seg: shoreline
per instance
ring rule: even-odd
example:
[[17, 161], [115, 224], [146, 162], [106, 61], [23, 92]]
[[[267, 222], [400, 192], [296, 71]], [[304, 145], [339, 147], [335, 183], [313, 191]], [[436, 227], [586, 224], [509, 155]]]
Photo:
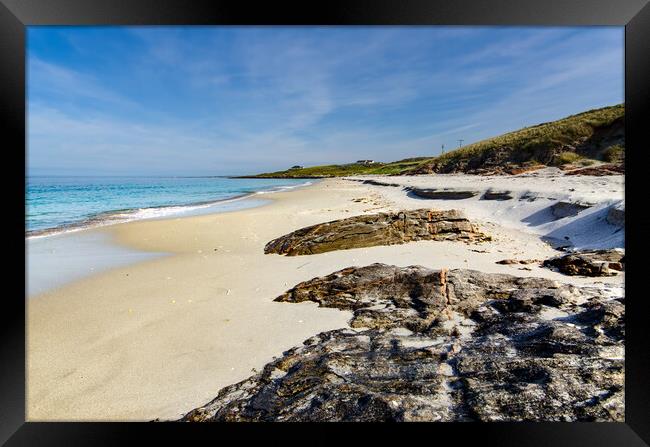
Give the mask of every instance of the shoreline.
[[110, 233], [105, 232], [99, 227], [72, 232], [55, 234], [26, 243], [26, 299], [31, 300], [46, 292], [52, 292], [66, 285], [102, 272], [168, 255], [166, 253], [135, 250], [117, 243]]
[[[28, 230], [24, 233], [26, 240], [31, 240], [51, 236], [99, 228], [112, 225], [147, 219], [156, 219], [173, 218], [178, 215], [192, 216], [194, 211], [221, 206], [240, 201], [260, 195], [284, 191], [309, 186], [311, 182], [301, 184], [280, 186], [243, 193], [220, 199], [178, 204], [164, 205], [136, 208], [119, 209], [100, 212], [77, 221], [42, 229]], [[170, 211], [165, 214], [148, 216], [145, 214], [158, 211]], [[207, 212], [220, 212], [216, 210]], [[237, 178], [235, 177], [223, 177], [227, 178]]]
[[[173, 214], [157, 217], [145, 217], [129, 219], [125, 216], [121, 221], [115, 217], [127, 214], [135, 214], [142, 211], [149, 211], [162, 210], [176, 208], [187, 208], [188, 210], [199, 207], [213, 206], [240, 200], [253, 196], [256, 192], [239, 195], [215, 201], [199, 202], [181, 205], [165, 205], [142, 208], [126, 209], [107, 211], [90, 216], [79, 221], [43, 229], [26, 231], [25, 235], [26, 239], [34, 239], [85, 230], [90, 230], [106, 226], [124, 223], [142, 219], [171, 218]], [[181, 213], [184, 211], [180, 210], [177, 212]]]
[[[143, 209], [147, 210], [183, 208], [171, 214], [119, 220], [104, 220], [94, 225], [88, 226], [81, 222], [74, 228], [54, 228], [43, 234], [26, 236], [27, 295], [30, 299], [41, 293], [54, 290], [70, 282], [105, 271], [169, 254], [155, 250], [137, 250], [119, 243], [108, 229], [113, 226], [137, 221], [175, 219], [210, 214], [224, 213], [264, 206], [270, 202], [270, 198], [274, 193], [308, 187], [310, 183], [253, 192], [231, 198], [191, 205], [155, 207]], [[120, 215], [119, 211], [101, 214]]]
[[[495, 238], [493, 243], [478, 246], [452, 242], [423, 241], [401, 245], [372, 247], [293, 257], [263, 254], [266, 242], [304, 226], [362, 214], [407, 208], [436, 207], [443, 201], [424, 201], [408, 197], [394, 188], [379, 187], [341, 179], [327, 179], [309, 186], [272, 194], [268, 204], [244, 210], [195, 216], [132, 221], [95, 230], [109, 233], [118, 244], [136, 250], [166, 252], [168, 256], [113, 269], [70, 283], [27, 302], [27, 420], [131, 420], [174, 419], [212, 399], [221, 388], [244, 379], [286, 350], [320, 332], [347, 327], [350, 312], [318, 307], [315, 303], [285, 304], [272, 300], [300, 282], [344, 268], [379, 262], [401, 266], [416, 264], [435, 269], [465, 268], [524, 276], [540, 276], [571, 284], [622, 287], [623, 276], [604, 278], [569, 277], [533, 265], [529, 271], [495, 263], [504, 258], [546, 258], [559, 253], [532, 233], [502, 226], [466, 210], [466, 214]], [[467, 206], [462, 200], [443, 202], [446, 207], [464, 210]]]

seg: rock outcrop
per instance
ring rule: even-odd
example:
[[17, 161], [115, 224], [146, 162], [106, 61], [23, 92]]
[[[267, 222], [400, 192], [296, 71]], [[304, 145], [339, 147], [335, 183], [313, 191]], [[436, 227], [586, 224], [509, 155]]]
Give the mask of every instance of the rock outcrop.
[[390, 183], [374, 180], [368, 179], [370, 180], [363, 180], [362, 183], [364, 184], [368, 184], [378, 186], [401, 187], [400, 186], [402, 185], [395, 183]]
[[596, 276], [610, 276], [615, 275], [619, 272], [624, 270], [624, 254], [623, 250], [617, 249], [609, 249], [605, 250], [594, 250], [575, 252], [545, 260], [543, 266], [556, 269], [560, 272], [567, 275]]
[[473, 197], [477, 195], [479, 191], [467, 190], [445, 189], [431, 189], [423, 188], [409, 187], [405, 190], [410, 191], [414, 195], [422, 198], [442, 200], [460, 200]]
[[481, 196], [481, 200], [497, 200], [499, 201], [504, 200], [508, 200], [513, 199], [512, 192], [507, 190], [501, 191], [489, 189]]
[[624, 298], [607, 295], [603, 289], [575, 287], [540, 278], [522, 278], [501, 274], [487, 274], [470, 270], [437, 271], [418, 266], [403, 267], [375, 264], [364, 267], [353, 267], [301, 283], [275, 300], [286, 302], [314, 301], [321, 306], [352, 310], [351, 328], [320, 333], [266, 365], [260, 373], [221, 390], [213, 401], [184, 415], [182, 421], [624, 421]]
[[566, 171], [564, 175], [578, 175], [595, 176], [618, 175], [625, 174], [625, 168], [623, 164], [605, 164], [597, 166], [575, 169]]
[[583, 203], [562, 201], [559, 201], [550, 207], [553, 215], [556, 219], [560, 219], [566, 217], [572, 217], [577, 215], [582, 211], [591, 207], [592, 205], [587, 203]]
[[504, 260], [496, 261], [496, 264], [504, 265], [527, 264], [539, 263], [540, 261], [536, 259], [516, 260], [518, 259], [502, 259]]
[[489, 236], [485, 235], [458, 210], [439, 211], [427, 209], [420, 209], [393, 213], [383, 213], [358, 216], [319, 224], [303, 228], [266, 243], [264, 252], [283, 254], [290, 256], [316, 254], [336, 250], [386, 245], [392, 245], [421, 240], [454, 240], [472, 242], [489, 240]]
[[515, 163], [504, 161], [502, 157], [505, 152], [512, 151], [513, 148], [508, 147], [496, 151], [496, 158], [493, 160], [489, 160], [479, 167], [470, 167], [470, 165], [461, 163], [451, 168], [446, 167], [441, 163], [434, 162], [424, 164], [402, 174], [405, 175], [427, 175], [439, 173], [464, 173], [476, 175], [490, 176], [499, 175], [519, 175], [539, 170], [547, 167], [546, 165], [536, 164], [532, 164], [528, 165], [524, 164], [520, 165]]
[[608, 211], [606, 218], [606, 220], [609, 224], [621, 227], [625, 226], [625, 206], [623, 201], [621, 203], [611, 206]]

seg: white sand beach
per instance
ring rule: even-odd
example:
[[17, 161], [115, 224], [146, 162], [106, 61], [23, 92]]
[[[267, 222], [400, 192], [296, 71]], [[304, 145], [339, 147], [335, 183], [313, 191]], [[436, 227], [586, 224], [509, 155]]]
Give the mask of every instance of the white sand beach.
[[[560, 253], [541, 239], [542, 235], [572, 242], [579, 248], [623, 247], [625, 230], [607, 222], [606, 215], [611, 206], [623, 206], [624, 176], [565, 176], [551, 169], [518, 176], [485, 177], [462, 175], [439, 175], [407, 177], [378, 177], [373, 179], [401, 185], [397, 187], [371, 185], [344, 179], [328, 179], [300, 189], [266, 195], [270, 202], [260, 207], [206, 215], [130, 222], [78, 232], [70, 237], [100, 235], [122, 249], [167, 254], [94, 274], [27, 298], [27, 420], [144, 420], [176, 418], [213, 398], [220, 388], [246, 378], [273, 358], [318, 332], [346, 327], [350, 313], [306, 303], [296, 304], [276, 303], [272, 299], [300, 282], [350, 266], [360, 266], [378, 262], [403, 266], [417, 264], [436, 269], [468, 268], [491, 272], [551, 278], [566, 283], [622, 287], [625, 275], [602, 278], [569, 277], [531, 263], [525, 266], [495, 264], [502, 259], [546, 259]], [[494, 240], [479, 244], [427, 241], [291, 257], [264, 254], [263, 247], [270, 240], [305, 226], [356, 215], [415, 208], [460, 209]], [[402, 186], [429, 188], [460, 188], [480, 191], [475, 197], [462, 200], [427, 200], [410, 195]], [[548, 208], [559, 201], [587, 203], [591, 206], [575, 216], [556, 218]], [[488, 189], [512, 191], [512, 200], [481, 200], [482, 193]]]

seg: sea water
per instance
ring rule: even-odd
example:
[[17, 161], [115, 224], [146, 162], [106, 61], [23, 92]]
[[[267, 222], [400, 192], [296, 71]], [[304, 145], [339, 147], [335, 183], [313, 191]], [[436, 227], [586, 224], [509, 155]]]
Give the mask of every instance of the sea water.
[[165, 178], [95, 177], [30, 177], [26, 183], [26, 296], [33, 296], [64, 285], [69, 282], [113, 268], [153, 259], [167, 254], [137, 251], [114, 243], [106, 233], [81, 231], [77, 230], [132, 220], [184, 216], [229, 211], [254, 207], [268, 202], [265, 194], [289, 189], [311, 183], [306, 180], [244, 179], [222, 178], [192, 178], [170, 177]]
[[[183, 214], [196, 210], [214, 208], [215, 205], [254, 193], [262, 193], [296, 187], [308, 183], [305, 179], [243, 179], [220, 177], [56, 177], [34, 176], [26, 180], [26, 236], [38, 236], [124, 221]], [[251, 207], [251, 201], [238, 201], [240, 203], [220, 206], [232, 209]]]

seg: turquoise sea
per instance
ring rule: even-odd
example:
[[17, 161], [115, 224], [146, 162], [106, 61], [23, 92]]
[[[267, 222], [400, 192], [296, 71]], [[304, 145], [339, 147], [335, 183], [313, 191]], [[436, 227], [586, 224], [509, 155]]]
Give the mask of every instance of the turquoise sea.
[[295, 187], [310, 183], [304, 179], [238, 179], [222, 177], [89, 177], [33, 176], [26, 179], [26, 236], [33, 236], [108, 223], [181, 214], [232, 202], [227, 209], [251, 206], [251, 201], [238, 201], [233, 199], [255, 193], [262, 194]]

